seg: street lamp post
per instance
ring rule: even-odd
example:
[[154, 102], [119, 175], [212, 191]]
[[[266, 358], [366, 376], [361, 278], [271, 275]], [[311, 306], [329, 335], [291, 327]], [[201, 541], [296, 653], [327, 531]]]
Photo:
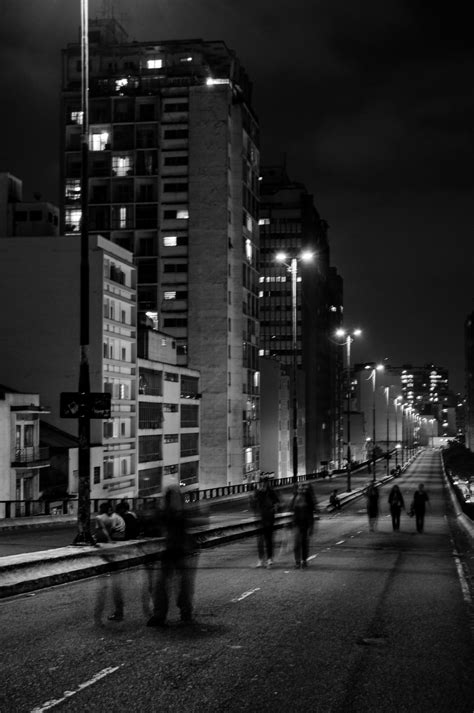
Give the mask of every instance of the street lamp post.
[[354, 340], [354, 337], [360, 336], [363, 332], [359, 329], [354, 329], [351, 333], [347, 333], [343, 328], [336, 331], [336, 336], [341, 337], [345, 337], [345, 341], [341, 344], [345, 344], [346, 348], [347, 387], [347, 472], [347, 492], [351, 492], [351, 466], [352, 462], [351, 443], [351, 344]]
[[386, 406], [386, 474], [388, 477], [390, 472], [389, 463], [389, 417], [390, 395], [390, 386], [385, 386]]
[[369, 379], [372, 379], [372, 424], [373, 428], [372, 447], [372, 480], [375, 481], [376, 479], [376, 456], [375, 452], [376, 442], [376, 372], [384, 369], [384, 366], [379, 364], [374, 367], [366, 366], [365, 369], [372, 369]]
[[297, 367], [298, 363], [297, 342], [297, 293], [298, 271], [298, 261], [309, 262], [313, 259], [313, 252], [305, 251], [298, 257], [291, 257], [289, 263], [287, 262], [288, 256], [284, 253], [278, 253], [275, 257], [276, 261], [286, 266], [291, 275], [291, 280], [292, 288], [291, 292], [292, 300], [292, 379], [291, 377], [292, 403], [292, 479], [295, 484], [298, 479], [298, 410], [297, 387]]
[[[403, 397], [399, 396], [394, 399], [395, 415], [395, 467], [398, 468], [398, 452], [399, 448], [398, 439], [398, 407], [402, 398]], [[402, 449], [402, 466], [403, 464], [403, 447]], [[403, 435], [402, 437], [402, 443], [403, 441]], [[402, 420], [403, 422], [403, 415]]]

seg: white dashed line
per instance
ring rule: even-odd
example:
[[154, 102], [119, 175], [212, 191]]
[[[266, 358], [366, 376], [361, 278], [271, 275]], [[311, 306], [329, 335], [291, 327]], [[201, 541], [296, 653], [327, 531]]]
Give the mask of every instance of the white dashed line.
[[106, 668], [96, 674], [89, 680], [80, 684], [76, 690], [69, 691], [65, 691], [62, 698], [50, 700], [32, 709], [31, 713], [42, 713], [56, 706], [75, 695], [85, 688], [89, 687], [101, 679], [118, 670], [123, 664], [118, 665], [120, 666]]
[[344, 540], [342, 540], [337, 542], [334, 544], [338, 545], [342, 544], [346, 541]]
[[260, 590], [260, 588], [258, 587], [251, 590], [249, 590], [245, 592], [238, 597], [232, 599], [231, 602], [234, 603], [239, 602], [251, 595]]
[[317, 557], [318, 555], [319, 554], [315, 554], [310, 556], [307, 558], [307, 560], [311, 560]]

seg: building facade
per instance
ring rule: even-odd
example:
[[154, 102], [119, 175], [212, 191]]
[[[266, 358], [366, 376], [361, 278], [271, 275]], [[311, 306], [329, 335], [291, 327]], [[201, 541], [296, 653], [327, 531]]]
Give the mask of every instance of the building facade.
[[337, 414], [336, 349], [330, 339], [342, 318], [342, 281], [330, 267], [327, 225], [315, 208], [313, 198], [302, 184], [291, 181], [283, 168], [262, 168], [260, 224], [260, 314], [261, 334], [260, 355], [277, 359], [290, 367], [293, 361], [292, 302], [291, 276], [286, 265], [278, 263], [275, 258], [278, 252], [284, 252], [289, 260], [308, 250], [314, 255], [311, 262], [298, 261], [296, 308], [296, 352], [298, 379], [305, 379], [304, 399], [299, 399], [300, 421], [304, 423], [304, 446], [303, 433], [299, 433], [299, 447], [304, 449], [303, 473], [315, 472], [326, 466], [333, 459], [335, 442], [334, 423]]
[[0, 237], [59, 235], [59, 211], [58, 207], [48, 202], [41, 201], [40, 196], [37, 201], [28, 202], [23, 200], [23, 184], [20, 179], [8, 173], [0, 172]]
[[465, 446], [474, 452], [474, 311], [465, 319], [464, 330], [465, 358], [465, 388], [466, 400], [464, 412]]
[[[116, 20], [97, 20], [90, 23], [90, 95], [89, 228], [133, 252], [137, 271], [138, 312], [153, 319], [156, 327], [176, 338], [178, 362], [201, 373], [201, 485], [208, 486], [235, 483], [254, 477], [259, 468], [259, 391], [257, 296], [259, 138], [258, 125], [251, 106], [251, 85], [236, 56], [223, 42], [190, 41], [160, 42], [131, 42]], [[73, 42], [63, 53], [62, 152], [62, 213], [65, 234], [79, 233], [81, 217], [81, 160], [80, 45]]]
[[[50, 413], [43, 420], [73, 435], [77, 435], [77, 420], [59, 418], [60, 392], [76, 392], [78, 387], [79, 355], [80, 240], [78, 236], [62, 237], [5, 238], [0, 241], [0, 298], [4, 304], [15, 304], [15, 309], [2, 311], [0, 318], [0, 371], [5, 381], [24, 391], [40, 393]], [[91, 485], [96, 496], [115, 497], [134, 496], [137, 492], [136, 425], [136, 309], [135, 270], [130, 253], [100, 236], [92, 236], [90, 240], [90, 343], [89, 350], [91, 392], [109, 392], [112, 397], [112, 419], [91, 421]]]

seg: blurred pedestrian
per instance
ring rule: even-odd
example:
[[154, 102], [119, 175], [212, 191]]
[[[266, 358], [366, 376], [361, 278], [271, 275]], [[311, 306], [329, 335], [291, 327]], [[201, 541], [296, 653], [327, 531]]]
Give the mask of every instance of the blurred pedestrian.
[[405, 509], [405, 505], [403, 496], [398, 485], [394, 485], [391, 490], [389, 494], [388, 501], [390, 507], [390, 511], [392, 520], [392, 526], [394, 531], [398, 531], [400, 528], [400, 517], [402, 508]]
[[417, 490], [415, 492], [413, 498], [413, 502], [412, 506], [414, 511], [415, 516], [416, 528], [418, 533], [422, 533], [424, 528], [424, 521], [426, 509], [426, 505], [429, 501], [428, 495], [424, 488], [424, 484], [420, 483]]
[[165, 532], [165, 547], [161, 557], [161, 565], [157, 573], [157, 577], [153, 592], [153, 613], [146, 626], [164, 626], [168, 615], [170, 592], [175, 578], [177, 587], [177, 597], [176, 602], [180, 612], [181, 622], [187, 623], [192, 621], [194, 588], [197, 563], [197, 545], [195, 536], [190, 532], [190, 528], [199, 523], [193, 516], [186, 503], [178, 485], [173, 485], [166, 490], [161, 515], [161, 522]]
[[273, 563], [273, 536], [275, 516], [279, 503], [279, 498], [276, 492], [271, 486], [268, 476], [265, 476], [258, 485], [251, 498], [251, 506], [256, 516], [260, 519], [261, 525], [261, 530], [257, 536], [258, 560], [257, 567], [263, 567], [265, 554], [267, 559], [266, 563], [269, 568]]
[[294, 535], [294, 547], [295, 567], [298, 569], [307, 567], [309, 548], [309, 540], [314, 528], [314, 516], [317, 505], [315, 497], [311, 487], [306, 484], [302, 483], [297, 486], [297, 489], [291, 500], [289, 509], [293, 516], [292, 520]]
[[335, 508], [336, 510], [340, 510], [341, 508], [341, 504], [338, 496], [337, 495], [337, 489], [334, 489], [331, 494], [329, 500], [329, 504]]
[[369, 531], [374, 532], [376, 528], [379, 514], [379, 494], [377, 488], [374, 483], [371, 483], [366, 490], [366, 499], [367, 511], [369, 522]]

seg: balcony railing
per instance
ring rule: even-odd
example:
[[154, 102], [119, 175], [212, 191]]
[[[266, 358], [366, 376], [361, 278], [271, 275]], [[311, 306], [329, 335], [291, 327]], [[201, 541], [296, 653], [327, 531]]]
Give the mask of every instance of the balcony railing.
[[50, 449], [47, 447], [39, 447], [33, 446], [15, 450], [14, 458], [12, 462], [13, 467], [17, 464], [32, 464], [36, 462], [47, 461], [50, 457]]

